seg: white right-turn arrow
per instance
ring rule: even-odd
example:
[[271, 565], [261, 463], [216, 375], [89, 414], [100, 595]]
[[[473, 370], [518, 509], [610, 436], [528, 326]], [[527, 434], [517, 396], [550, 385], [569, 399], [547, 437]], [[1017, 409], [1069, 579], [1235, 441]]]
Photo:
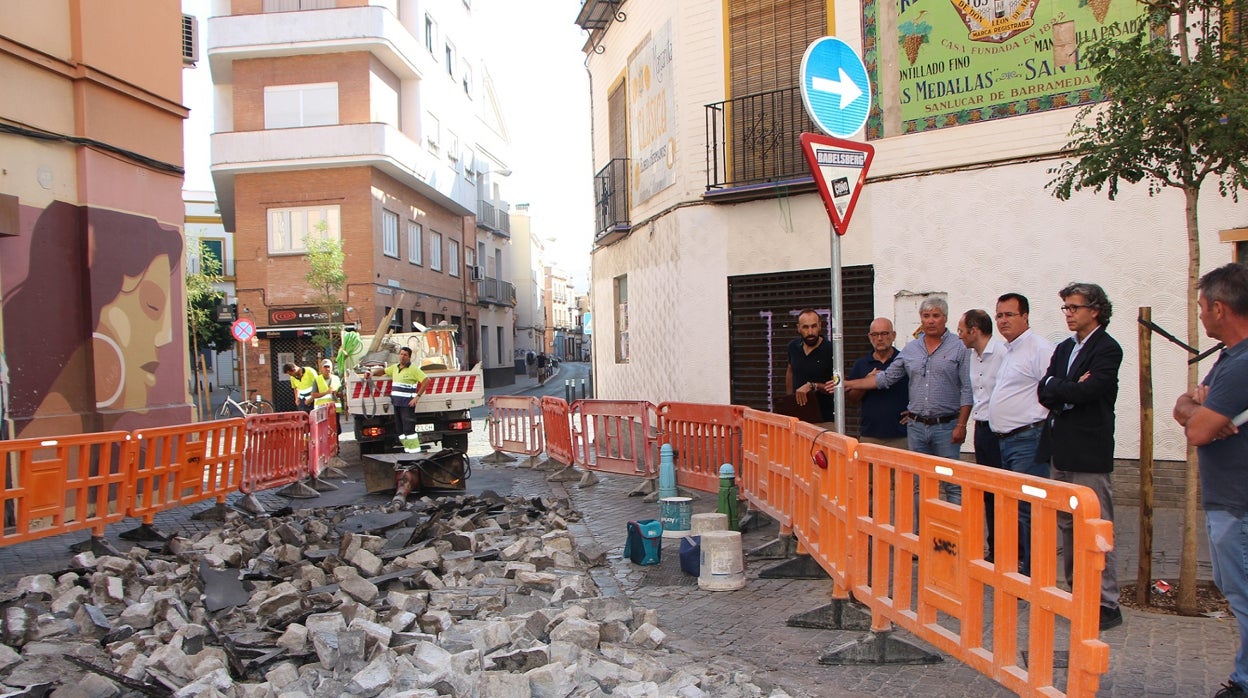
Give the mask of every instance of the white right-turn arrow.
[[839, 81], [824, 78], [812, 77], [811, 90], [836, 94], [840, 96], [840, 108], [844, 109], [864, 94], [862, 91], [848, 75], [843, 68], [838, 68], [839, 76]]

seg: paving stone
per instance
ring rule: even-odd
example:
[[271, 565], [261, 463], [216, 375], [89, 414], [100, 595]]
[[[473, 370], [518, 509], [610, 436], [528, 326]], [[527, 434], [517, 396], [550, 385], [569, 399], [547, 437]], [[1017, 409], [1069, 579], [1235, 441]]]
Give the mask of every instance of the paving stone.
[[587, 650], [592, 650], [597, 648], [600, 641], [599, 625], [594, 622], [574, 617], [567, 617], [550, 631], [549, 636], [552, 642], [563, 641], [573, 643]]
[[573, 690], [576, 685], [567, 667], [557, 661], [552, 663], [529, 671], [522, 675], [528, 678], [531, 695], [535, 698], [564, 698]]

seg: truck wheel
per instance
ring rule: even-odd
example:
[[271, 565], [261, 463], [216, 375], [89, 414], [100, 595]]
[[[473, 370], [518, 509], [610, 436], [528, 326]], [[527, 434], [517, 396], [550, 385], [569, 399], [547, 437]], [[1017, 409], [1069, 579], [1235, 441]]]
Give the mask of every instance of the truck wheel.
[[446, 436], [442, 440], [442, 444], [443, 448], [458, 450], [466, 455], [468, 446], [468, 434], [459, 434]]

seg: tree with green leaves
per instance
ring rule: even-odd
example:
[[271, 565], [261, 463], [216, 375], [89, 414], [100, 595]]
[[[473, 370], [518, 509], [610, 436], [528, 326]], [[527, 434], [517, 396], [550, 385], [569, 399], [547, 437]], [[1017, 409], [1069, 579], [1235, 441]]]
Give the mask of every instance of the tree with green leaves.
[[307, 261], [310, 267], [304, 279], [314, 288], [316, 305], [323, 310], [327, 319], [326, 324], [314, 333], [313, 341], [324, 350], [324, 355], [331, 356], [342, 329], [342, 323], [334, 318], [342, 318], [345, 306], [341, 298], [347, 279], [343, 266], [344, 252], [340, 240], [326, 238], [322, 235], [317, 236], [309, 235], [305, 241]]
[[[1200, 340], [1196, 288], [1200, 275], [1198, 206], [1203, 187], [1214, 182], [1220, 195], [1237, 199], [1239, 190], [1248, 188], [1248, 69], [1244, 31], [1226, 19], [1244, 15], [1246, 0], [1159, 0], [1145, 3], [1145, 16], [1134, 36], [1104, 38], [1078, 46], [1081, 61], [1095, 69], [1106, 101], [1083, 108], [1076, 119], [1067, 148], [1071, 158], [1050, 171], [1057, 176], [1047, 186], [1054, 195], [1064, 201], [1080, 190], [1105, 191], [1112, 201], [1123, 184], [1145, 183], [1150, 197], [1172, 188], [1183, 193], [1188, 247], [1187, 344], [1197, 348]], [[1179, 608], [1183, 613], [1196, 614], [1196, 470], [1194, 449], [1189, 448], [1186, 482], [1184, 540], [1181, 562]], [[1186, 373], [1189, 391], [1198, 382], [1198, 366], [1190, 364]]]
[[186, 273], [186, 311], [189, 346], [194, 367], [193, 373], [196, 377], [196, 395], [199, 396], [199, 381], [198, 358], [200, 347], [210, 348], [219, 351], [228, 346], [232, 339], [226, 325], [217, 321], [216, 308], [224, 294], [215, 288], [222, 280], [222, 263], [200, 239], [197, 245], [187, 245], [188, 260], [187, 269], [195, 268], [190, 262], [194, 259], [198, 260], [198, 271]]

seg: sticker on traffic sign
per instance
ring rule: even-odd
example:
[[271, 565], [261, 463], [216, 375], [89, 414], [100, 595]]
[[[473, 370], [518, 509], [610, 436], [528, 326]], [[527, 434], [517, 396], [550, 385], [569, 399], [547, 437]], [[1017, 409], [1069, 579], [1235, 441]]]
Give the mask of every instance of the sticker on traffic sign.
[[874, 147], [868, 144], [803, 132], [800, 138], [803, 152], [820, 192], [833, 226], [839, 235], [844, 235], [874, 155]]
[[253, 322], [249, 319], [245, 318], [241, 318], [232, 323], [231, 328], [231, 332], [233, 337], [240, 342], [244, 342], [252, 338], [256, 335], [256, 328]]
[[863, 61], [849, 45], [836, 37], [823, 37], [811, 43], [806, 50], [801, 63], [801, 93], [807, 113], [820, 129], [831, 136], [848, 137], [862, 129], [867, 119], [871, 101], [871, 88]]

